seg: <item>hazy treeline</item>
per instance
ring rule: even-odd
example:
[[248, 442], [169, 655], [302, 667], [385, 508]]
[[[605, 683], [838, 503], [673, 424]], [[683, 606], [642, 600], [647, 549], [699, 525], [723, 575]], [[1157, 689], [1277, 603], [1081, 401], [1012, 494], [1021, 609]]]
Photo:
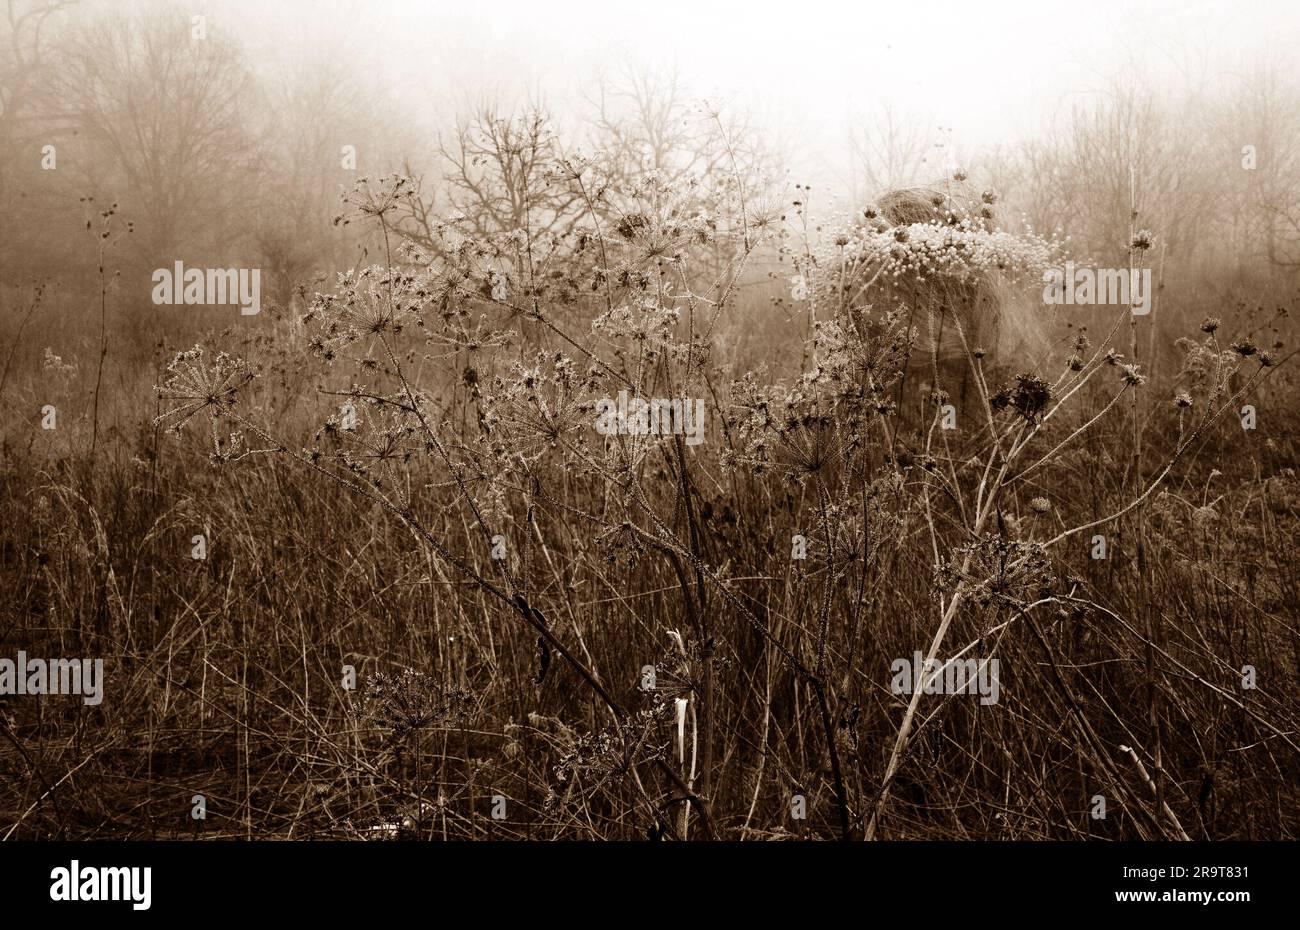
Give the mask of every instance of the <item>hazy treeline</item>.
[[[84, 232], [87, 216], [112, 203], [135, 231], [111, 259], [125, 279], [124, 303], [139, 300], [138, 274], [177, 261], [262, 267], [274, 299], [286, 304], [295, 285], [358, 262], [364, 242], [332, 224], [340, 196], [358, 177], [400, 172], [414, 177], [425, 212], [408, 216], [406, 230], [427, 243], [433, 215], [459, 212], [469, 233], [520, 227], [527, 210], [553, 212], [559, 228], [577, 212], [548, 188], [541, 172], [556, 153], [580, 152], [595, 158], [612, 178], [654, 169], [674, 176], [730, 170], [736, 156], [771, 188], [786, 180], [783, 161], [798, 149], [797, 136], [728, 112], [727, 127], [737, 151], [728, 151], [682, 69], [632, 65], [592, 76], [558, 134], [542, 90], [528, 100], [505, 100], [450, 87], [455, 114], [445, 126], [425, 126], [426, 114], [403, 113], [386, 88], [364, 78], [339, 48], [289, 52], [281, 61], [254, 60], [214, 21], [197, 26], [189, 10], [163, 3], [86, 11], [73, 1], [12, 0], [0, 20], [0, 171], [0, 275], [7, 284], [54, 278], [75, 282], [92, 269]], [[1278, 62], [1250, 61], [1222, 76], [1210, 61], [1180, 86], [1148, 83], [1130, 70], [1084, 102], [1064, 105], [1038, 138], [972, 154], [970, 165], [1039, 231], [1061, 230], [1081, 254], [1113, 259], [1126, 245], [1131, 197], [1159, 239], [1167, 284], [1193, 269], [1214, 274], [1222, 285], [1294, 279], [1300, 253], [1300, 87]], [[931, 181], [947, 167], [936, 153], [937, 134], [914, 115], [881, 108], [845, 128], [847, 177], [831, 183], [842, 210], [889, 187]]]
[[162, 3], [79, 16], [77, 3], [14, 1], [0, 24], [5, 59], [0, 74], [0, 274], [7, 285], [54, 279], [83, 282], [94, 269], [95, 235], [84, 235], [87, 218], [114, 204], [121, 224], [132, 223], [131, 239], [116, 244], [109, 263], [125, 278], [117, 298], [131, 305], [147, 294], [141, 275], [174, 262], [262, 268], [272, 298], [287, 305], [293, 286], [360, 262], [370, 242], [335, 223], [342, 195], [359, 178], [404, 173], [416, 181], [418, 207], [408, 210], [402, 227], [416, 242], [430, 243], [435, 216], [457, 214], [466, 233], [484, 234], [519, 228], [527, 212], [553, 214], [548, 226], [560, 233], [578, 215], [572, 194], [551, 192], [543, 173], [558, 154], [580, 146], [621, 178], [653, 170], [675, 177], [708, 173], [735, 159], [757, 168], [768, 155], [728, 116], [737, 149], [726, 151], [718, 142], [719, 125], [697, 102], [677, 73], [633, 67], [606, 79], [583, 105], [588, 121], [579, 139], [560, 139], [544, 100], [503, 101], [462, 90], [455, 120], [424, 135], [408, 115], [394, 108], [384, 88], [367, 84], [337, 49], [315, 49], [272, 62], [254, 61], [212, 21], [197, 25], [188, 10]]

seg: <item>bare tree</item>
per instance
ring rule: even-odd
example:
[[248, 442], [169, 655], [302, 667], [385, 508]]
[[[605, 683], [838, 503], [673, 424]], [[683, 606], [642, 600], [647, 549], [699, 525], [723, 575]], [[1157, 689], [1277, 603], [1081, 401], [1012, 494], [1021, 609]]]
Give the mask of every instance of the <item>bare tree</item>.
[[600, 164], [615, 178], [635, 178], [653, 171], [670, 183], [690, 174], [711, 174], [722, 166], [725, 153], [719, 146], [706, 144], [712, 128], [700, 116], [680, 71], [675, 67], [659, 71], [647, 65], [625, 64], [617, 75], [601, 74], [587, 95], [594, 129], [592, 141]]
[[[46, 0], [42, 2], [6, 0], [4, 14], [0, 19], [0, 96], [0, 208], [9, 220], [8, 227], [32, 226], [25, 218], [30, 211], [36, 216], [47, 204], [31, 201], [20, 203], [19, 190], [24, 180], [37, 176], [40, 152], [36, 145], [42, 122], [38, 104], [39, 89], [48, 82], [53, 28], [60, 13], [73, 5], [72, 0]], [[13, 267], [13, 251], [22, 244], [16, 236], [0, 236], [0, 267]], [[30, 240], [30, 232], [23, 238]]]
[[256, 160], [246, 112], [254, 100], [255, 86], [238, 50], [215, 33], [194, 37], [189, 19], [178, 11], [158, 9], [132, 17], [114, 14], [78, 31], [64, 49], [51, 83], [50, 109], [63, 136], [91, 149], [87, 178], [95, 188], [109, 192], [135, 222], [142, 248], [155, 257], [203, 237], [219, 243], [241, 230], [245, 218], [238, 214]]
[[[290, 302], [294, 287], [315, 272], [339, 268], [347, 259], [343, 249], [345, 238], [330, 221], [339, 208], [339, 195], [356, 176], [379, 160], [375, 152], [378, 120], [374, 114], [378, 92], [366, 87], [348, 70], [345, 57], [336, 50], [322, 49], [266, 77], [267, 112], [274, 115], [267, 131], [252, 237], [258, 260], [269, 277], [271, 298], [284, 306]], [[354, 159], [355, 165], [344, 165], [345, 159]]]
[[528, 227], [541, 234], [562, 234], [576, 219], [578, 195], [566, 185], [553, 183], [546, 174], [561, 154], [549, 113], [541, 105], [531, 104], [518, 111], [507, 113], [490, 104], [482, 104], [472, 114], [459, 120], [453, 139], [440, 150], [450, 169], [447, 179], [447, 200], [452, 210], [464, 216], [463, 222], [479, 235], [492, 235]]
[[599, 74], [587, 96], [592, 129], [587, 141], [601, 170], [614, 183], [636, 181], [653, 174], [670, 186], [689, 178], [739, 177], [756, 197], [771, 188], [785, 159], [765, 134], [759, 131], [752, 113], [732, 107], [722, 107], [693, 94], [685, 76], [676, 66], [659, 68], [643, 63], [625, 63], [618, 72]]
[[[848, 131], [848, 144], [854, 172], [850, 182], [853, 196], [857, 199], [928, 180], [924, 175], [928, 158], [936, 145], [932, 132], [915, 119], [898, 114], [890, 104], [884, 104], [870, 117], [858, 120]], [[930, 174], [938, 174], [937, 167]]]
[[58, 12], [73, 5], [76, 0], [51, 0], [47, 2], [21, 3], [16, 0], [7, 0], [4, 18], [0, 20], [0, 29], [4, 29], [0, 43], [9, 53], [0, 60], [0, 143], [11, 147], [20, 137], [20, 122], [32, 117], [33, 90], [47, 77], [45, 70], [48, 64], [46, 53], [49, 20]]
[[1246, 249], [1261, 254], [1271, 265], [1294, 272], [1300, 269], [1300, 87], [1283, 81], [1275, 68], [1259, 66], [1239, 85], [1238, 93], [1223, 110], [1222, 137], [1232, 142], [1228, 154], [1228, 180], [1237, 196], [1233, 200], [1244, 207], [1236, 216]]
[[1205, 193], [1216, 190], [1223, 165], [1209, 165], [1197, 141], [1188, 137], [1184, 127], [1201, 123], [1197, 96], [1155, 96], [1151, 91], [1130, 83], [1117, 83], [1096, 100], [1076, 106], [1062, 123], [1061, 133], [1025, 144], [1018, 152], [1015, 197], [1034, 227], [1041, 230], [1065, 229], [1072, 237], [1075, 250], [1099, 259], [1119, 260], [1127, 254], [1131, 208], [1135, 200], [1144, 224], [1158, 232], [1162, 251], [1172, 257], [1187, 258], [1203, 244], [1197, 230], [1215, 214], [1215, 199]]

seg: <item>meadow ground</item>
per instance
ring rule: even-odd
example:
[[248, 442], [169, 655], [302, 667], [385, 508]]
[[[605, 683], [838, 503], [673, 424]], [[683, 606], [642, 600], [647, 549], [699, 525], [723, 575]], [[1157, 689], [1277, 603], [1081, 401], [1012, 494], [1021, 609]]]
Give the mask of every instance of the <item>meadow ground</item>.
[[[788, 244], [729, 189], [731, 222], [708, 228], [644, 189], [592, 209], [622, 221], [538, 258], [508, 238], [459, 241], [444, 253], [397, 252], [320, 295], [237, 320], [230, 309], [157, 308], [123, 290], [9, 288], [4, 295], [0, 657], [102, 657], [104, 698], [0, 696], [0, 837], [286, 837], [470, 839], [563, 838], [1294, 839], [1300, 829], [1297, 404], [1288, 310], [1241, 305], [1202, 325], [1207, 295], [1169, 295], [1145, 318], [1104, 307], [1058, 321], [1050, 352], [1031, 360], [964, 346], [962, 399], [946, 392], [953, 363], [925, 357], [951, 293], [915, 292], [892, 313], [856, 286], [945, 222], [864, 217], [815, 243]], [[704, 441], [596, 429], [595, 400], [619, 394], [704, 401]], [[997, 662], [997, 693], [921, 693], [898, 665], [930, 657]], [[382, 194], [361, 219], [388, 229]]]

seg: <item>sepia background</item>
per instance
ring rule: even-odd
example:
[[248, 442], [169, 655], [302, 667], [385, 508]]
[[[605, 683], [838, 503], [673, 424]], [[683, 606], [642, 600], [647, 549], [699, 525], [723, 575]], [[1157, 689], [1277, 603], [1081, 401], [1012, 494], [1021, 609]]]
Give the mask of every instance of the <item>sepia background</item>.
[[[0, 693], [0, 838], [658, 839], [1291, 839], [1300, 827], [1300, 756], [1296, 308], [1300, 271], [1300, 10], [1288, 2], [778, 4], [84, 2], [0, 1], [0, 655], [104, 659], [104, 701]], [[1120, 306], [1045, 306], [1040, 271], [1069, 261], [1096, 269], [1147, 269], [1156, 287], [1148, 315]], [[704, 442], [596, 432], [595, 403], [619, 395], [704, 401]], [[175, 267], [258, 270], [262, 308], [154, 302], [154, 271]], [[898, 693], [891, 667], [916, 657], [998, 660], [1000, 696]]]

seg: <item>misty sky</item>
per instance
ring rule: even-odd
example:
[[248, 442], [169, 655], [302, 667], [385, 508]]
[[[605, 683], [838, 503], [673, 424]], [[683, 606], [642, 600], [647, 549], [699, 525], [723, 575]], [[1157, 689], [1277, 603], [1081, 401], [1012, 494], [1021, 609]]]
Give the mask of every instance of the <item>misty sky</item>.
[[1000, 0], [996, 3], [901, 0], [892, 3], [809, 0], [787, 3], [680, 0], [638, 4], [601, 0], [496, 0], [475, 3], [420, 0], [196, 0], [189, 7], [208, 16], [211, 27], [235, 34], [256, 64], [325, 51], [343, 56], [362, 80], [382, 82], [419, 127], [438, 128], [468, 95], [541, 96], [562, 116], [571, 112], [598, 73], [632, 61], [676, 65], [700, 93], [758, 114], [794, 154], [794, 170], [817, 178], [844, 174], [846, 128], [856, 117], [886, 104], [952, 139], [949, 160], [961, 163], [972, 150], [1051, 131], [1053, 118], [1081, 99], [1101, 91], [1116, 74], [1178, 86], [1185, 80], [1225, 80], [1241, 65], [1266, 58], [1290, 69], [1300, 33], [1300, 4], [1294, 0], [1086, 0], [1079, 2]]

